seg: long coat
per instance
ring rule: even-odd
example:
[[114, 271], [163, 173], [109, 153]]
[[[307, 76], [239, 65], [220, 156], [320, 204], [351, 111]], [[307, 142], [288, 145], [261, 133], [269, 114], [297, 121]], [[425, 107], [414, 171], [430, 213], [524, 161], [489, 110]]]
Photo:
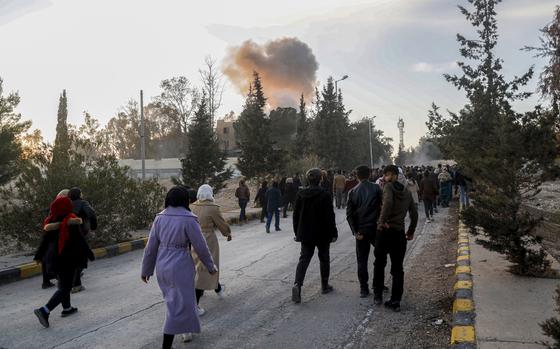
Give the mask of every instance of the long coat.
[[[198, 218], [201, 226], [202, 232], [213, 258], [215, 264], [220, 270], [219, 263], [219, 245], [215, 231], [216, 227], [220, 231], [222, 235], [226, 237], [231, 235], [231, 231], [229, 226], [224, 219], [220, 211], [219, 206], [212, 201], [203, 200], [205, 201], [197, 201], [190, 206], [191, 210]], [[203, 290], [214, 290], [218, 287], [219, 277], [219, 273], [212, 275], [210, 274], [198, 256], [197, 252], [193, 252], [193, 259], [195, 263], [196, 276], [195, 277], [195, 288]]]
[[167, 334], [200, 333], [200, 324], [196, 309], [196, 302], [194, 288], [195, 269], [193, 260], [191, 256], [190, 247], [192, 245], [207, 269], [214, 272], [215, 268], [213, 260], [201, 230], [197, 217], [185, 208], [181, 207], [168, 207], [156, 216], [150, 232], [148, 243], [144, 251], [142, 266], [142, 276], [151, 276], [157, 269], [157, 280], [163, 295], [167, 310], [163, 331]]

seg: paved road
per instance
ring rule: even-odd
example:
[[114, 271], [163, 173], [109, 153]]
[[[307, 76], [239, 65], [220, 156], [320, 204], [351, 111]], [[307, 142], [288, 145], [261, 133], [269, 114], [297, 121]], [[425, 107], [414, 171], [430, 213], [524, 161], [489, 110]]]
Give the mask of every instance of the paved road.
[[[212, 292], [207, 293], [200, 304], [209, 312], [202, 319], [203, 333], [195, 337], [195, 342], [185, 344], [175, 341], [174, 348], [348, 348], [360, 341], [360, 326], [372, 318], [372, 298], [360, 299], [356, 273], [354, 241], [342, 212], [338, 210], [337, 217], [340, 239], [331, 247], [331, 280], [336, 292], [328, 295], [320, 295], [319, 262], [315, 256], [309, 268], [303, 291], [303, 303], [295, 306], [290, 299], [296, 263], [299, 253], [299, 244], [294, 242], [290, 218], [281, 220], [283, 231], [266, 235], [262, 224], [255, 222], [233, 228], [234, 240], [230, 242], [220, 239], [222, 258], [221, 272], [222, 282], [226, 284], [226, 297], [222, 301]], [[40, 278], [28, 279], [0, 287], [0, 348], [160, 348], [161, 330], [165, 314], [160, 292], [155, 279], [146, 286], [139, 279], [142, 251], [136, 251], [121, 256], [97, 261], [91, 264], [83, 280], [87, 291], [72, 296], [73, 304], [80, 309], [77, 315], [63, 319], [58, 316], [59, 308], [51, 316], [51, 328], [45, 329], [40, 326], [32, 312], [33, 308], [44, 305], [54, 290], [40, 290]], [[421, 252], [426, 235], [423, 221], [419, 221], [419, 238], [408, 248], [415, 253]]]

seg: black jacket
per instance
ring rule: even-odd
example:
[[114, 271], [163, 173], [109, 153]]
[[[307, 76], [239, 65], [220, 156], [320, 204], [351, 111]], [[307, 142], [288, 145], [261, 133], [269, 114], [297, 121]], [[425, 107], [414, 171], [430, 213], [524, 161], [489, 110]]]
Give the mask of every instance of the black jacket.
[[277, 210], [281, 207], [282, 207], [282, 194], [279, 188], [274, 187], [270, 187], [267, 192], [266, 195], [266, 200], [267, 202], [266, 207], [268, 212], [273, 212]]
[[297, 196], [293, 216], [293, 225], [296, 241], [304, 243], [317, 245], [332, 242], [333, 239], [338, 237], [334, 210], [332, 200], [332, 196], [322, 188], [317, 186], [311, 186], [300, 191]]
[[414, 233], [418, 220], [418, 212], [411, 193], [405, 186], [398, 182], [389, 182], [385, 184], [383, 191], [383, 199], [381, 213], [378, 224], [380, 226], [388, 224], [390, 228], [401, 231], [405, 231], [405, 220], [407, 213], [410, 215], [410, 224], [408, 230], [409, 233]]
[[255, 198], [255, 202], [259, 202], [261, 206], [261, 207], [266, 209], [267, 202], [266, 197], [267, 190], [270, 188], [266, 187], [261, 187], [258, 191], [256, 196]]
[[96, 214], [90, 204], [86, 201], [81, 199], [76, 200], [72, 201], [73, 207], [73, 213], [82, 219], [83, 223], [80, 227], [81, 232], [85, 235], [91, 230], [97, 230], [97, 219]]
[[346, 212], [349, 225], [354, 235], [359, 232], [371, 231], [375, 231], [377, 227], [377, 221], [380, 215], [382, 196], [382, 191], [379, 185], [370, 182], [366, 180], [360, 183], [352, 189], [349, 192]]

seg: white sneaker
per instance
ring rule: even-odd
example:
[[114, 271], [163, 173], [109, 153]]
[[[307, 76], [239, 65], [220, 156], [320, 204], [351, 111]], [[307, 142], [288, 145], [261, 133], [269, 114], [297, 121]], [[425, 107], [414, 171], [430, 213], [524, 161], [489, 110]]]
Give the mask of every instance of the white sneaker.
[[185, 333], [187, 334], [182, 334], [181, 337], [183, 342], [186, 343], [191, 342], [193, 340], [193, 336], [192, 333]]
[[429, 218], [427, 218], [426, 221], [426, 223], [431, 223], [431, 219]]
[[220, 299], [224, 299], [225, 285], [223, 284], [219, 284], [221, 285], [221, 289], [217, 294]]
[[204, 316], [206, 314], [206, 310], [198, 306], [197, 307], [197, 315], [200, 317]]

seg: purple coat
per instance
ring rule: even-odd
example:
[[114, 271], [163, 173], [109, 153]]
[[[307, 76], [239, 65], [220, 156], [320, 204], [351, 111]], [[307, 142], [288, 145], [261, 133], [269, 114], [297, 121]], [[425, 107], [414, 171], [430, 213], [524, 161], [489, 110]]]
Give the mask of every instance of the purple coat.
[[157, 272], [157, 280], [167, 308], [166, 318], [163, 330], [164, 334], [200, 333], [200, 324], [196, 309], [195, 289], [194, 285], [195, 271], [193, 260], [190, 251], [191, 243], [202, 262], [210, 272], [215, 270], [214, 263], [205, 240], [202, 234], [198, 219], [194, 214], [182, 207], [168, 207], [156, 216], [149, 237], [148, 243], [144, 251], [144, 256], [142, 264], [142, 276], [152, 276], [155, 268]]

